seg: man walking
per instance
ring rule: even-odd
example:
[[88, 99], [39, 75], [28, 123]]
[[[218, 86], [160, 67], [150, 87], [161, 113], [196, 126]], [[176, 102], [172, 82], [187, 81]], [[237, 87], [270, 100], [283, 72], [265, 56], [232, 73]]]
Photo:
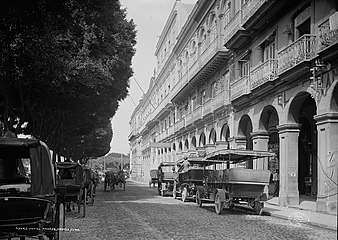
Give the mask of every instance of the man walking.
[[275, 172], [273, 175], [273, 180], [275, 187], [274, 191], [274, 195], [272, 196], [277, 197], [279, 196], [279, 171], [277, 168]]

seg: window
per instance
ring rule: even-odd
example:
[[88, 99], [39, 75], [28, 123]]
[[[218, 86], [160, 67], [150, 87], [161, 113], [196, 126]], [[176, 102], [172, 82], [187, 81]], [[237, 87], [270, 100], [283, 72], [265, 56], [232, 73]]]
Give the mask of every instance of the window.
[[294, 19], [295, 35], [296, 40], [305, 34], [310, 34], [311, 32], [310, 28], [311, 24], [310, 17], [311, 19], [311, 7], [309, 6], [297, 15]]
[[203, 105], [205, 103], [206, 99], [206, 92], [204, 89], [201, 93], [201, 104]]
[[250, 62], [246, 60], [240, 60], [239, 63], [239, 77], [241, 78], [249, 75], [249, 66]]

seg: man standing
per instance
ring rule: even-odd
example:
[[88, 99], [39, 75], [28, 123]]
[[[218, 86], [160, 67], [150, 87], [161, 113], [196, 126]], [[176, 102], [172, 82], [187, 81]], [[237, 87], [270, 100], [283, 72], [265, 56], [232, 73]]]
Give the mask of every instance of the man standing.
[[274, 191], [274, 195], [272, 196], [277, 197], [279, 196], [279, 171], [277, 168], [275, 172], [273, 175], [273, 180], [275, 187]]
[[161, 194], [162, 184], [164, 176], [164, 174], [160, 165], [158, 168], [157, 174], [158, 182], [158, 193]]

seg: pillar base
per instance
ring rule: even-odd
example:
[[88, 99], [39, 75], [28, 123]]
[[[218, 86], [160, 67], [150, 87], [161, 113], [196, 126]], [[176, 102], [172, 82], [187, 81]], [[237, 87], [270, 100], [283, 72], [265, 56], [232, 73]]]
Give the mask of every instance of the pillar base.
[[290, 205], [299, 205], [299, 194], [292, 194], [288, 193], [288, 195], [285, 195], [280, 193], [278, 200], [278, 204], [283, 207], [286, 207]]
[[316, 203], [316, 211], [319, 212], [323, 212], [331, 214], [337, 215], [337, 201], [325, 201], [324, 199], [322, 200], [317, 200]]

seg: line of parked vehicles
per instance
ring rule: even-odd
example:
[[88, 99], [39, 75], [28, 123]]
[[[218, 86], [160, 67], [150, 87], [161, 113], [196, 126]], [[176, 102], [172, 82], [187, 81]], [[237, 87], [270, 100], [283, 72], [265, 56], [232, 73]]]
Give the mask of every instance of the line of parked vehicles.
[[45, 239], [45, 238], [57, 240], [61, 239], [65, 228], [65, 211], [73, 209], [77, 206], [77, 211], [85, 218], [87, 204], [94, 205], [95, 189], [95, 173], [89, 168], [84, 167], [78, 163], [74, 162], [63, 162], [53, 163], [48, 146], [40, 140], [28, 138], [2, 137], [0, 140], [0, 239], [6, 239], [19, 238], [22, 240], [28, 237], [33, 237], [39, 239]]
[[268, 200], [268, 195], [266, 190], [269, 183], [271, 174], [269, 170], [237, 168], [229, 168], [232, 166], [255, 159], [264, 158], [271, 158], [276, 157], [274, 153], [266, 151], [243, 150], [235, 149], [221, 149], [210, 153], [204, 156], [200, 156], [196, 155], [188, 156], [175, 162], [162, 162], [158, 168], [150, 171], [151, 180], [149, 182], [150, 187], [158, 183], [158, 193], [163, 196], [171, 194], [174, 198], [181, 197], [182, 201], [193, 200], [196, 202], [197, 206], [202, 207], [203, 203], [209, 203], [214, 204], [216, 214], [221, 214], [224, 209], [232, 209], [237, 204], [244, 204], [252, 207], [256, 213], [261, 215], [263, 212], [264, 202]]

